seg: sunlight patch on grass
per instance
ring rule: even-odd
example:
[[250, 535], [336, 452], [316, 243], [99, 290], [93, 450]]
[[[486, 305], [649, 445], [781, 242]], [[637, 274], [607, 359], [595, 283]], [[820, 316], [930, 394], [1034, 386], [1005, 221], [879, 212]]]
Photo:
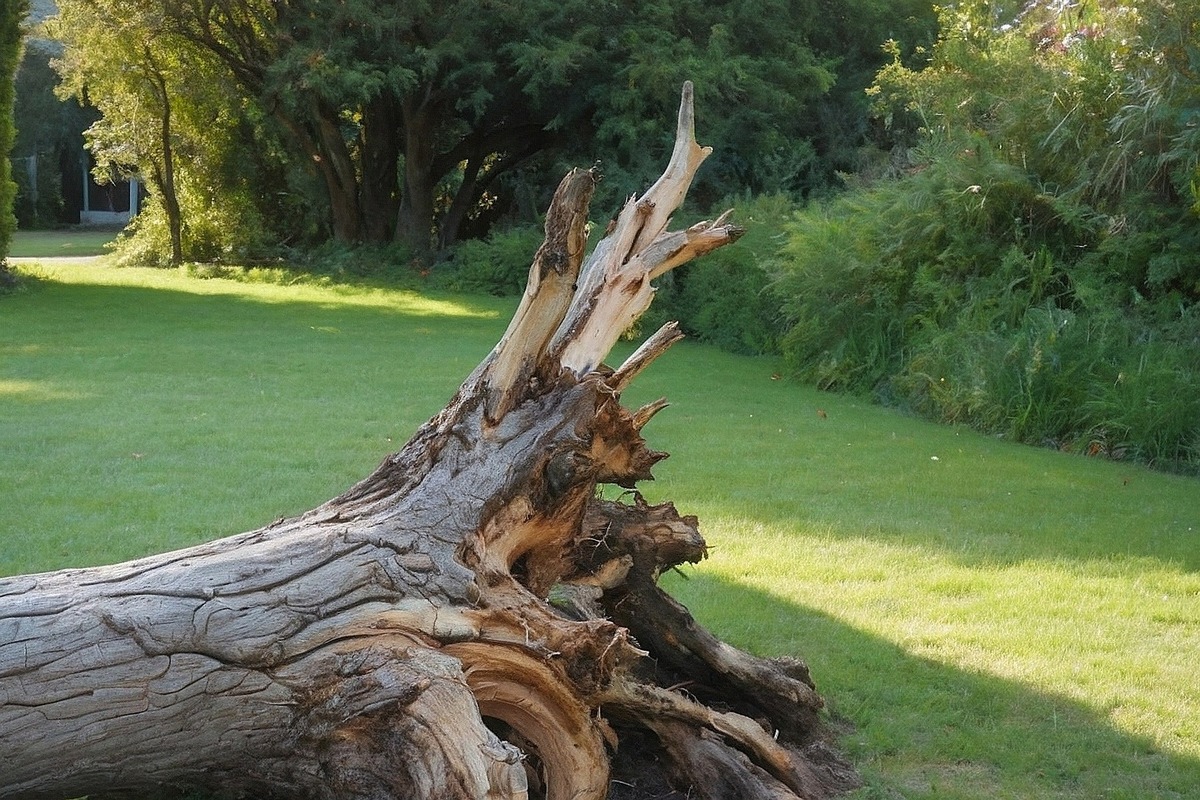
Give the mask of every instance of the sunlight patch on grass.
[[[1177, 690], [1194, 679], [1196, 654], [1200, 652], [1200, 575], [1154, 558], [1027, 559], [1014, 563], [982, 563], [969, 566], [929, 546], [881, 541], [834, 530], [801, 530], [765, 524], [750, 517], [725, 517], [711, 509], [703, 516], [712, 553], [695, 571], [717, 573], [724, 581], [755, 588], [786, 603], [813, 609], [891, 643], [910, 654], [973, 673], [987, 674], [1085, 705], [1130, 734], [1151, 736], [1156, 746], [1188, 757], [1200, 757], [1200, 693], [1182, 694]], [[786, 626], [738, 630], [742, 623], [736, 603], [725, 608], [704, 606], [704, 618], [718, 630], [781, 654], [807, 649], [790, 637]], [[690, 591], [686, 581], [671, 582], [686, 597]]]
[[85, 395], [59, 387], [47, 381], [11, 380], [0, 379], [0, 398], [5, 398], [28, 401], [72, 400], [83, 399]]
[[204, 296], [234, 296], [266, 303], [309, 303], [325, 308], [349, 308], [380, 309], [415, 316], [497, 319], [514, 305], [510, 301], [487, 298], [473, 298], [433, 297], [409, 290], [308, 282], [285, 284], [234, 280], [220, 277], [197, 279], [178, 271], [148, 268], [113, 267], [98, 263], [69, 261], [65, 262], [41, 262], [19, 265], [19, 271], [37, 278], [78, 285], [113, 286], [160, 289]]

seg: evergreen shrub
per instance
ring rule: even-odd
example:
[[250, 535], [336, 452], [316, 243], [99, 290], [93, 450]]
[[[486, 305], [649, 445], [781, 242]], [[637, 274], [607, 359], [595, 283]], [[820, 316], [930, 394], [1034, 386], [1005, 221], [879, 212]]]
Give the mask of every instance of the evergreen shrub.
[[434, 267], [432, 277], [434, 284], [451, 291], [499, 296], [516, 296], [524, 291], [532, 259], [544, 237], [543, 226], [531, 224], [495, 230], [484, 239], [462, 241], [455, 245], [448, 259]]
[[5, 264], [5, 260], [16, 224], [13, 208], [16, 186], [12, 179], [11, 161], [9, 157], [15, 137], [13, 110], [15, 98], [14, 77], [22, 49], [22, 33], [21, 26], [28, 11], [28, 0], [12, 0], [0, 6], [0, 289], [13, 283]]
[[[752, 355], [777, 353], [782, 332], [782, 299], [773, 286], [768, 269], [780, 247], [782, 224], [794, 214], [796, 205], [787, 195], [776, 194], [730, 198], [718, 203], [706, 217], [711, 218], [729, 208], [734, 210], [732, 221], [746, 229], [738, 241], [673, 270], [659, 279], [654, 303], [640, 323], [641, 327], [653, 329], [670, 320], [678, 321], [684, 333], [698, 341], [712, 344], [731, 352]], [[675, 228], [691, 223], [684, 221]]]

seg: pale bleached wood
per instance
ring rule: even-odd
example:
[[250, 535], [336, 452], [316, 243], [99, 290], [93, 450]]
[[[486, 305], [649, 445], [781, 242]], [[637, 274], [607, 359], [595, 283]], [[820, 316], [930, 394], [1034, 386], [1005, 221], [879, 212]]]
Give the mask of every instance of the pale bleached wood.
[[543, 365], [546, 345], [565, 317], [574, 293], [587, 242], [587, 211], [598, 177], [594, 170], [572, 170], [561, 182], [547, 215], [544, 243], [535, 254], [521, 302], [508, 328], [495, 349], [487, 369], [488, 402], [487, 415], [493, 422], [504, 416], [529, 390], [527, 383]]
[[683, 201], [697, 170], [712, 149], [698, 145], [695, 138], [693, 89], [690, 82], [684, 85], [676, 126], [676, 136], [671, 160], [659, 180], [639, 198], [631, 198], [624, 206], [610, 230], [582, 266], [578, 291], [549, 348], [562, 367], [580, 376], [594, 370], [608, 354], [618, 339], [648, 308], [655, 292], [650, 280], [693, 259], [736, 240], [744, 230], [730, 223], [727, 213], [715, 221], [701, 222], [680, 233], [666, 231], [672, 215]]
[[659, 329], [630, 355], [614, 373], [608, 382], [614, 391], [621, 392], [647, 367], [670, 347], [684, 337], [677, 322], [669, 322]]

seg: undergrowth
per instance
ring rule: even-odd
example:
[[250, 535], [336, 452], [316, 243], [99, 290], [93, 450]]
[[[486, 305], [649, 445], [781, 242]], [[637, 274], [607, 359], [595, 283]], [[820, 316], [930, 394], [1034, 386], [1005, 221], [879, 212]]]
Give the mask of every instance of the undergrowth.
[[[1125, 304], [1128, 282], [1104, 278], [1118, 245], [1109, 234], [1067, 217], [1023, 175], [974, 152], [935, 160], [915, 176], [847, 194], [827, 204], [805, 208], [787, 225], [788, 239], [773, 268], [789, 325], [781, 346], [795, 375], [822, 388], [867, 394], [938, 421], [968, 425], [985, 433], [1095, 456], [1135, 460], [1168, 470], [1200, 473], [1200, 305], [1175, 293]], [[981, 196], [962, 187], [978, 187]]]

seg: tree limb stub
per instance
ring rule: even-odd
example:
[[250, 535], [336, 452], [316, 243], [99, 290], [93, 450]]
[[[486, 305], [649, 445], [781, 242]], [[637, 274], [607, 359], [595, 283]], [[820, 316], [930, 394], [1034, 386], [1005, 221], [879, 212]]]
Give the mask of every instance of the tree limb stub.
[[546, 220], [545, 240], [535, 256], [521, 303], [496, 349], [488, 377], [489, 391], [487, 409], [487, 419], [494, 421], [502, 417], [521, 399], [524, 386], [541, 365], [539, 361], [546, 346], [564, 318], [575, 289], [587, 239], [587, 211], [598, 177], [594, 170], [572, 170], [563, 180], [555, 194]]
[[[609, 235], [584, 259], [585, 223], [597, 175], [578, 169], [563, 178], [547, 216], [545, 242], [534, 257], [526, 293], [505, 335], [444, 408], [362, 482], [306, 514], [208, 544], [117, 565], [0, 579], [0, 798], [141, 797], [188, 789], [256, 797], [598, 800], [605, 797], [824, 798], [854, 785], [853, 772], [828, 744], [820, 698], [802, 661], [755, 658], [720, 641], [657, 585], [663, 571], [706, 557], [697, 521], [666, 503], [650, 506], [635, 489], [666, 454], [650, 449], [641, 433], [666, 400], [628, 411], [619, 396], [642, 371], [681, 337], [677, 325], [663, 326], [615, 371], [601, 365], [613, 345], [652, 300], [652, 277], [738, 238], [726, 216], [675, 233], [665, 229], [708, 151], [695, 143], [691, 84], [684, 87], [671, 163], [655, 186], [623, 207]], [[619, 500], [600, 499], [603, 483], [631, 490]]]
[[[683, 88], [672, 157], [661, 178], [640, 198], [629, 199], [612, 228], [582, 265], [570, 260], [568, 269], [547, 282], [545, 269], [535, 261], [521, 306], [493, 358], [487, 381], [496, 400], [489, 405], [489, 418], [497, 419], [525, 389], [522, 384], [533, 370], [551, 380], [561, 368], [581, 377], [597, 368], [620, 336], [648, 307], [654, 295], [650, 280], [691, 259], [736, 240], [744, 230], [728, 222], [727, 214], [714, 222], [702, 222], [683, 232], [666, 232], [671, 215], [682, 202], [697, 170], [711, 151], [695, 141], [693, 91], [690, 81]], [[565, 243], [578, 241], [595, 181], [595, 172], [573, 172], [560, 184], [547, 219], [547, 248], [552, 240], [552, 228]], [[582, 252], [570, 246], [554, 246], [551, 251]], [[516, 335], [535, 331], [536, 336]], [[547, 346], [546, 331], [552, 336]]]

